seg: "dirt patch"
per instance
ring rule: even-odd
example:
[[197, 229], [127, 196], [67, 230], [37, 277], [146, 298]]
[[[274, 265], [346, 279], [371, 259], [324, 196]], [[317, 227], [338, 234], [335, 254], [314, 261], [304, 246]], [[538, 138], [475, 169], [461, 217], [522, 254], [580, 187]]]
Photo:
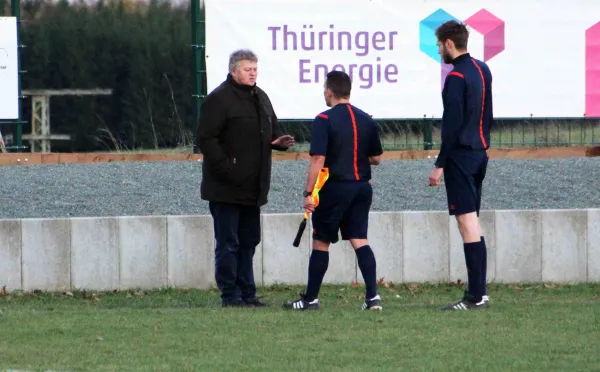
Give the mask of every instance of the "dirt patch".
[[[107, 154], [85, 153], [5, 153], [0, 155], [0, 165], [28, 165], [51, 164], [84, 163], [121, 162], [128, 161], [198, 161], [202, 159], [202, 155], [198, 154]], [[497, 149], [490, 149], [488, 153], [491, 159], [500, 158], [524, 159], [543, 158], [588, 157], [595, 157], [600, 156], [600, 146], [592, 147], [548, 147]], [[426, 151], [422, 150], [409, 150], [405, 151], [392, 151], [384, 152], [383, 160], [407, 160], [432, 159], [438, 154], [437, 150]], [[272, 158], [276, 161], [309, 159], [308, 153], [288, 152], [290, 153], [274, 153]]]

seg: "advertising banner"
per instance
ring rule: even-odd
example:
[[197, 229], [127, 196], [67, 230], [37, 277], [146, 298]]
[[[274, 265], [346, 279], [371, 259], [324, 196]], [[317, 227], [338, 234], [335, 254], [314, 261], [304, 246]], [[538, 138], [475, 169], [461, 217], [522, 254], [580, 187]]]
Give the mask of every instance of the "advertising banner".
[[17, 27], [16, 18], [12, 17], [0, 17], [0, 119], [18, 119], [18, 113], [19, 97], [18, 88], [18, 62]]
[[472, 56], [487, 63], [493, 75], [494, 116], [499, 118], [558, 117], [600, 117], [600, 0], [578, 0], [559, 2], [552, 0], [523, 1], [519, 0], [463, 0], [457, 1], [411, 0], [206, 0], [206, 59], [208, 92], [212, 90], [227, 78], [229, 54], [238, 49], [250, 49], [258, 55], [258, 84], [270, 97], [280, 119], [311, 119], [326, 108], [323, 97], [323, 86], [325, 74], [333, 69], [343, 70], [351, 76], [353, 83], [351, 102], [377, 118], [439, 118], [442, 114], [441, 90], [445, 77], [452, 67], [441, 62], [434, 32], [437, 27], [450, 19], [466, 23], [470, 32], [468, 49]]

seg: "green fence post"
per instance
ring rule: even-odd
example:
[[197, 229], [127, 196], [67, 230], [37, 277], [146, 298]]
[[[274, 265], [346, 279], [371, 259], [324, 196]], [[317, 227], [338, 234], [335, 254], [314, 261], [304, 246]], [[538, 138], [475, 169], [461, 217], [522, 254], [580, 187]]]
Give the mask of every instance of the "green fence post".
[[207, 90], [206, 61], [206, 23], [205, 2], [204, 0], [200, 0], [200, 18], [199, 22], [200, 42], [199, 80], [200, 84], [199, 89], [199, 100], [200, 104], [199, 107], [201, 107], [203, 101], [207, 94]]
[[[205, 60], [205, 11], [204, 0], [191, 0], [192, 41], [193, 59], [194, 93], [194, 107], [195, 127], [197, 126], [201, 110], [202, 102], [206, 95], [206, 79], [205, 75], [206, 71]], [[193, 153], [200, 153], [196, 143], [196, 130], [193, 136], [194, 140], [193, 147]]]
[[[200, 98], [199, 89], [200, 85], [199, 78], [199, 62], [198, 53], [199, 49], [198, 44], [198, 27], [200, 7], [199, 0], [191, 0], [191, 31], [192, 33], [191, 38], [192, 46], [192, 74], [194, 77], [193, 89], [194, 113], [195, 126], [197, 126], [200, 113]], [[193, 136], [194, 140], [193, 147], [193, 153], [198, 153], [198, 150], [196, 142], [196, 130]]]
[[426, 115], [424, 115], [424, 150], [429, 150], [433, 149], [433, 142], [432, 129], [433, 125], [432, 120], [427, 120]]

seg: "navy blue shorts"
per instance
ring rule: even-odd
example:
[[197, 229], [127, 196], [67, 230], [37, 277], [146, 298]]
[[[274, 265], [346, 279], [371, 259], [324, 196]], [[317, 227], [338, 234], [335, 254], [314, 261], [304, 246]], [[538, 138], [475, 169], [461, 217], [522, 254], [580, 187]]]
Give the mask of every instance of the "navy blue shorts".
[[338, 231], [341, 232], [342, 240], [357, 239], [367, 239], [369, 213], [372, 201], [372, 187], [370, 183], [366, 182], [345, 182], [327, 181], [319, 193], [319, 204], [312, 215], [313, 233], [313, 239], [334, 244], [338, 241]]
[[488, 161], [488, 157], [486, 151], [458, 150], [451, 155], [447, 160], [443, 171], [448, 203], [449, 215], [458, 215], [475, 212], [479, 215], [481, 203], [482, 189], [483, 181], [485, 177]]

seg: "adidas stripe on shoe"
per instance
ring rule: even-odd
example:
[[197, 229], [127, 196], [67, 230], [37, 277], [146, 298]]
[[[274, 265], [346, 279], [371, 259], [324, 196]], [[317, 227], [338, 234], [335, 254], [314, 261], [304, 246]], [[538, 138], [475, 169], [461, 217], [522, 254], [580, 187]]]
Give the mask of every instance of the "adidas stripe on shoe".
[[312, 301], [306, 301], [304, 294], [300, 294], [301, 298], [297, 300], [293, 301], [289, 301], [283, 304], [282, 308], [286, 310], [318, 310], [319, 306], [317, 298]]
[[368, 310], [381, 311], [382, 309], [382, 303], [379, 294], [371, 299], [365, 301], [362, 306], [361, 310]]
[[[482, 298], [482, 300], [486, 302], [490, 302], [489, 296], [487, 295], [483, 295]], [[468, 291], [466, 288], [464, 291], [464, 296], [467, 296], [468, 295]]]
[[451, 310], [457, 311], [474, 310], [489, 308], [489, 301], [482, 300], [478, 302], [473, 301], [473, 297], [467, 294], [464, 298], [456, 303], [450, 304], [442, 307], [438, 310], [444, 311]]

